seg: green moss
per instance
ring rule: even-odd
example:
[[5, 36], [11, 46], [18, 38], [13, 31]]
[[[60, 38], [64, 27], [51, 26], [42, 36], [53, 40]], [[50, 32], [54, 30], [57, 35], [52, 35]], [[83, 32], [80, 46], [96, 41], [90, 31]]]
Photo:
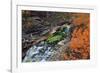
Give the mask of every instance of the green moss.
[[56, 43], [62, 39], [62, 36], [60, 35], [55, 35], [57, 36], [52, 36], [47, 39], [47, 42], [51, 44], [55, 44]]
[[65, 27], [63, 28], [62, 28], [57, 31], [48, 37], [48, 39], [46, 40], [48, 44], [55, 44], [53, 45], [57, 44], [57, 43], [65, 38], [67, 34], [65, 30], [67, 30], [67, 28]]

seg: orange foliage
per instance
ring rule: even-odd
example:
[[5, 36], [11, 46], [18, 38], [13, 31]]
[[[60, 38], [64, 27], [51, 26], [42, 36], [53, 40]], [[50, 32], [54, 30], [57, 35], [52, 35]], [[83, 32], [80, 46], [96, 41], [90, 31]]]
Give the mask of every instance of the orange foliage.
[[72, 14], [77, 17], [77, 19], [76, 17], [73, 21], [73, 25], [74, 24], [78, 26], [84, 24], [84, 27], [86, 27], [84, 30], [83, 27], [76, 27], [72, 34], [72, 39], [71, 39], [69, 47], [76, 52], [80, 52], [82, 56], [82, 59], [86, 59], [89, 58], [90, 50], [90, 25], [89, 27], [90, 21], [89, 22], [90, 18], [89, 20], [89, 14], [77, 14], [75, 15], [76, 14]]
[[77, 13], [79, 14], [74, 14], [72, 15], [76, 18], [73, 20], [73, 24], [77, 25], [81, 25], [82, 23], [85, 24], [89, 24], [90, 22], [90, 18], [89, 20], [90, 15], [89, 14], [81, 13]]
[[64, 60], [68, 60], [68, 56], [65, 54], [63, 54]]

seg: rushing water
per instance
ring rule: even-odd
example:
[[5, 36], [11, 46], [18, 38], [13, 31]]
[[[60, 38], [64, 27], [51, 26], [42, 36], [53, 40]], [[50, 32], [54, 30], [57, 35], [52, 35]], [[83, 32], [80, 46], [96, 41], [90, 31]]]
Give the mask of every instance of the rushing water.
[[34, 45], [28, 50], [24, 59], [23, 62], [34, 62], [38, 61], [36, 62], [41, 61], [45, 61], [52, 55], [53, 51], [52, 46], [49, 45], [49, 47], [47, 43], [44, 42], [46, 41], [41, 41], [41, 42], [35, 45]]

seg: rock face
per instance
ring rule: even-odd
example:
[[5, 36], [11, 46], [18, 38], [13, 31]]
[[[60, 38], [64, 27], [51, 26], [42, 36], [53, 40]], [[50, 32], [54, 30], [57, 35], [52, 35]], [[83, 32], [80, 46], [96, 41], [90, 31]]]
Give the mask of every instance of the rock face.
[[[22, 13], [22, 62], [36, 62], [53, 61], [70, 60], [88, 59], [89, 59], [90, 55], [89, 55], [89, 22], [88, 24], [89, 17], [88, 13], [77, 13], [57, 12], [53, 12], [35, 11], [31, 11], [23, 10]], [[85, 36], [81, 39], [78, 35], [80, 36], [84, 35]], [[88, 47], [84, 46], [84, 50], [82, 46], [82, 45], [87, 45]], [[81, 16], [83, 21], [77, 21], [81, 19], [80, 18]], [[81, 41], [82, 39], [86, 39], [83, 42]], [[81, 44], [80, 45], [78, 41], [83, 44]], [[76, 41], [77, 40], [76, 42], [75, 39], [76, 37]], [[77, 39], [80, 38], [79, 40]], [[76, 16], [77, 14], [78, 16]], [[79, 16], [79, 18], [77, 17]], [[87, 23], [84, 23], [85, 22]], [[78, 47], [75, 47], [76, 46]]]
[[[63, 49], [67, 47], [67, 45], [66, 45], [69, 40], [68, 36], [69, 38], [68, 32], [70, 32], [68, 27], [62, 27], [64, 28], [60, 27], [59, 30], [52, 34], [53, 35], [49, 34], [52, 36], [47, 37], [47, 40], [46, 38], [44, 42], [44, 40], [39, 42], [40, 43], [38, 43], [34, 45], [28, 50], [24, 59], [23, 62], [30, 62], [45, 61], [54, 61], [58, 60], [59, 61], [60, 60], [58, 56], [58, 52], [61, 53]], [[61, 42], [62, 42], [62, 44], [58, 44]]]

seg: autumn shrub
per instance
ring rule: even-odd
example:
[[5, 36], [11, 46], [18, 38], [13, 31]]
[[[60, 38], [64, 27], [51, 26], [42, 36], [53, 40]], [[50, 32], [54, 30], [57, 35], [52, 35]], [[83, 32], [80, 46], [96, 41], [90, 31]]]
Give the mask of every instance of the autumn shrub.
[[[89, 22], [90, 18], [89, 14], [83, 13], [79, 13], [81, 14], [73, 14], [74, 18], [75, 17], [73, 21], [73, 24], [77, 26], [74, 30], [72, 34], [72, 36], [71, 40], [69, 44], [70, 50], [71, 48], [74, 52], [81, 53], [78, 55], [81, 55], [81, 58], [79, 59], [89, 59], [90, 57], [90, 20]], [[73, 58], [74, 60], [74, 57]]]

